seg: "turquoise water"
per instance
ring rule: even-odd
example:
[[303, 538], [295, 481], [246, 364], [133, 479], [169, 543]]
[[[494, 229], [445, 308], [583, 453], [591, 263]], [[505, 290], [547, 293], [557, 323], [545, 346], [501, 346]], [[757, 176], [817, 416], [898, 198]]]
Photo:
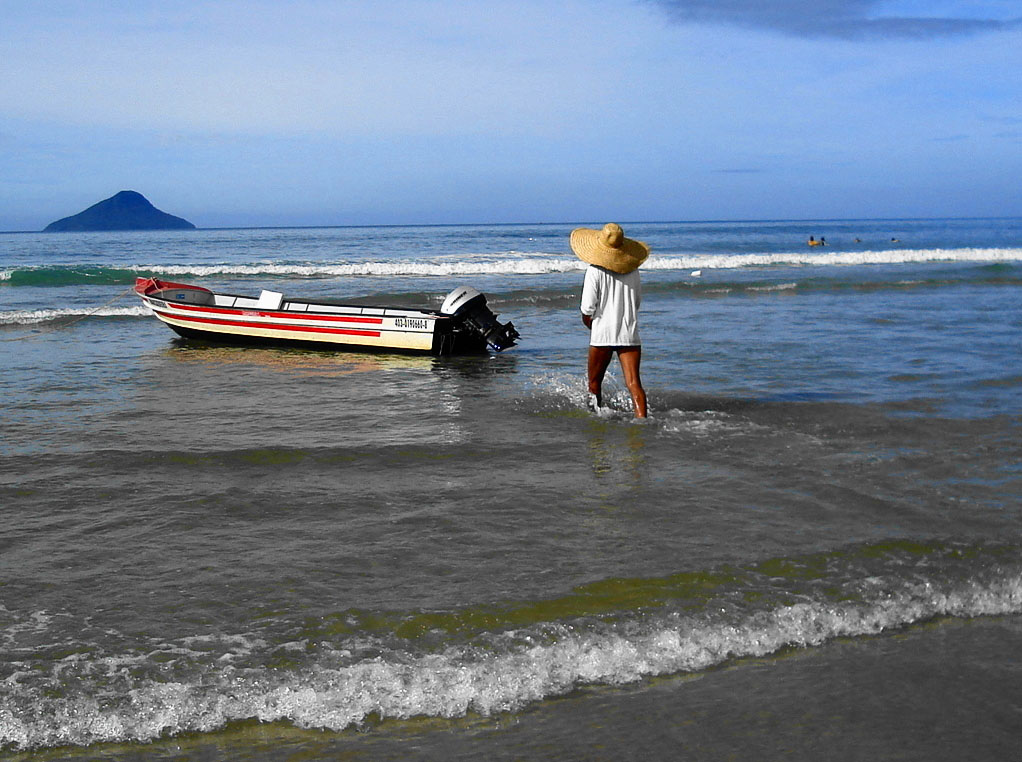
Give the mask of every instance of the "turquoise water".
[[[0, 500], [7, 518], [0, 537], [0, 751], [32, 758], [452, 758], [728, 756], [854, 759], [866, 756], [920, 759], [1005, 758], [1017, 748], [1019, 615], [1022, 610], [1020, 402], [1022, 398], [1022, 220], [888, 221], [625, 224], [654, 251], [643, 271], [643, 371], [653, 419], [633, 423], [622, 384], [610, 377], [608, 415], [586, 413], [583, 374], [586, 338], [577, 315], [582, 265], [567, 251], [569, 225], [210, 230], [185, 233], [0, 235], [0, 350], [4, 362]], [[498, 355], [450, 358], [222, 347], [180, 341], [126, 292], [136, 276], [152, 274], [226, 291], [434, 306], [457, 284], [473, 285], [523, 334], [519, 347]], [[806, 247], [807, 236], [826, 237], [828, 247]]]

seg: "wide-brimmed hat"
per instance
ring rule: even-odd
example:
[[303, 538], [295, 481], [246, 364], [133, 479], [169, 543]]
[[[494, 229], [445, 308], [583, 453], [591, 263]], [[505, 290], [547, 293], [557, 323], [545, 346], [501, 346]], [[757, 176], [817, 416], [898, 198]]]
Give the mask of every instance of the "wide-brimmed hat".
[[643, 242], [626, 238], [620, 225], [608, 222], [601, 230], [586, 228], [577, 228], [570, 234], [570, 245], [574, 253], [585, 262], [622, 274], [630, 273], [639, 267], [648, 257], [650, 248]]

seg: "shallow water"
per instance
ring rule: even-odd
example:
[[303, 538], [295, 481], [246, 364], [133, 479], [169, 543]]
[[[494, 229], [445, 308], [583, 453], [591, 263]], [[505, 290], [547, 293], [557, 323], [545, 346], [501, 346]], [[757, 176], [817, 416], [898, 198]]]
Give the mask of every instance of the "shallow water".
[[[4, 356], [0, 499], [8, 519], [0, 536], [0, 750], [64, 758], [231, 758], [557, 757], [721, 756], [948, 759], [1003, 756], [1020, 721], [1016, 653], [1022, 604], [1020, 393], [1022, 222], [1002, 221], [626, 224], [655, 251], [644, 277], [643, 372], [654, 418], [637, 424], [618, 378], [608, 379], [609, 411], [586, 413], [582, 365], [586, 341], [576, 312], [582, 274], [566, 250], [568, 225], [229, 231], [156, 234], [0, 235], [0, 352]], [[445, 358], [213, 346], [181, 341], [123, 294], [136, 275], [153, 273], [243, 294], [269, 288], [291, 294], [434, 306], [457, 283], [476, 285], [523, 336], [520, 346], [498, 355]], [[806, 253], [804, 238], [824, 234], [827, 256]]]

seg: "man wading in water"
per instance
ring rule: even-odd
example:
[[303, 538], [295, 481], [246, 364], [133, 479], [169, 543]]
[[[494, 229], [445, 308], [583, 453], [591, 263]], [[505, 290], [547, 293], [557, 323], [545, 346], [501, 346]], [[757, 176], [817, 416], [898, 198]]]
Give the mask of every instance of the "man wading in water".
[[589, 265], [585, 273], [581, 304], [582, 322], [591, 331], [588, 355], [588, 389], [597, 408], [602, 406], [602, 384], [604, 375], [616, 350], [626, 383], [632, 398], [636, 418], [647, 418], [646, 395], [640, 380], [641, 346], [638, 327], [638, 311], [641, 300], [641, 286], [638, 268], [649, 255], [649, 245], [625, 237], [621, 226], [610, 222], [600, 230], [581, 228], [573, 230], [570, 236], [570, 244], [574, 253]]

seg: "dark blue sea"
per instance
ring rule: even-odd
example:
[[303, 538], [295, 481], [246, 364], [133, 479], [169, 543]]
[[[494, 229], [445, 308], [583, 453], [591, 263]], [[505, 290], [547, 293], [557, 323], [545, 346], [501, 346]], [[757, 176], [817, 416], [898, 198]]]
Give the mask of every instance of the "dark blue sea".
[[[1000, 760], [1018, 758], [1022, 734], [1022, 219], [624, 223], [625, 232], [652, 245], [643, 273], [643, 372], [652, 418], [637, 423], [615, 366], [605, 388], [610, 411], [587, 411], [584, 374], [587, 337], [578, 313], [583, 266], [567, 248], [572, 224], [169, 231], [165, 233], [0, 234], [0, 756], [11, 760], [786, 759]], [[456, 285], [474, 285], [523, 338], [504, 353], [449, 357], [218, 346], [179, 339], [129, 292], [140, 274], [231, 292], [435, 308]]]

